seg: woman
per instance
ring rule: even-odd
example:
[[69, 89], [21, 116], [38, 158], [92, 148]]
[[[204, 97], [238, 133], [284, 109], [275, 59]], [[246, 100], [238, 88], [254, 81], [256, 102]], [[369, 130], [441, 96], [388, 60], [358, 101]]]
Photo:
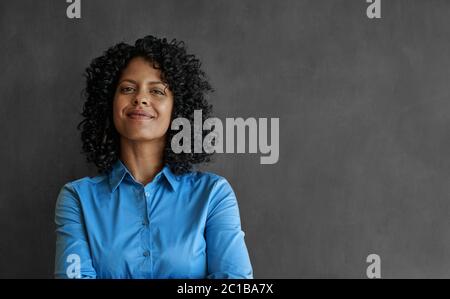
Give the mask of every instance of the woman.
[[193, 121], [194, 110], [200, 110], [207, 118], [212, 108], [205, 99], [205, 94], [212, 90], [195, 56], [187, 54], [183, 42], [147, 36], [137, 40], [134, 46], [120, 43], [110, 48], [101, 56], [93, 60], [86, 72], [87, 85], [85, 90], [86, 100], [82, 114], [84, 118], [78, 127], [82, 132], [83, 151], [87, 156], [87, 161], [95, 164], [100, 174], [94, 177], [85, 177], [65, 184], [59, 193], [55, 209], [56, 237], [55, 277], [100, 278], [253, 278], [253, 273], [240, 222], [239, 211], [235, 195], [227, 180], [215, 174], [192, 170], [195, 164], [209, 161], [209, 153], [187, 153], [175, 154], [171, 149], [171, 137], [177, 133], [169, 130], [173, 118], [183, 117]]

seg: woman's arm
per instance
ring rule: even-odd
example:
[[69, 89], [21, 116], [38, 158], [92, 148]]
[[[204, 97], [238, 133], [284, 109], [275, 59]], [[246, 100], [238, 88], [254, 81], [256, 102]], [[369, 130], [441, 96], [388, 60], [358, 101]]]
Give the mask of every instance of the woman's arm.
[[87, 241], [83, 216], [81, 212], [81, 207], [78, 195], [71, 183], [67, 183], [61, 189], [57, 199], [55, 211], [56, 235], [56, 246], [55, 267], [54, 278], [96, 278], [96, 272], [92, 264], [92, 260], [88, 241]]
[[244, 238], [245, 234], [241, 229], [241, 225], [238, 206], [235, 194], [227, 180], [221, 177], [215, 184], [212, 191], [206, 224], [206, 233], [205, 231], [208, 270], [208, 274], [207, 278], [253, 278], [253, 272]]

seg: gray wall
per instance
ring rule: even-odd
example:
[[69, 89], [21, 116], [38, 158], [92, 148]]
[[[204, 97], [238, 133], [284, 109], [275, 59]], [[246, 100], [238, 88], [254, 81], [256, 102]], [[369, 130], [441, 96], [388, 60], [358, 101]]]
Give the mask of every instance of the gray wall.
[[220, 154], [208, 168], [228, 178], [238, 196], [243, 226], [256, 278], [339, 277], [366, 277], [366, 256], [371, 253], [380, 254], [382, 277], [450, 277], [450, 2], [445, 0], [382, 0], [382, 20], [370, 20], [365, 16], [366, 0], [239, 0], [128, 1], [82, 0], [82, 19], [74, 20], [66, 18], [66, 0], [0, 1], [0, 97], [0, 277], [52, 277], [54, 252], [54, 205], [58, 191], [65, 182], [95, 173], [95, 168], [86, 164], [80, 152], [81, 143], [76, 126], [80, 120], [84, 68], [107, 47], [119, 41], [129, 42], [148, 34], [185, 40], [190, 51], [199, 55], [216, 91], [211, 98], [219, 117], [280, 117], [280, 161], [274, 165], [259, 165], [259, 154]]

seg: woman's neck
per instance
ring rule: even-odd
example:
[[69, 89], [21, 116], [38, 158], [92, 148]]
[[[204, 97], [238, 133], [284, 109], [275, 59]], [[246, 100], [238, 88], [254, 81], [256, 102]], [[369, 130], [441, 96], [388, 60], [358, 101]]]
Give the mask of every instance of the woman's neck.
[[165, 140], [164, 138], [150, 141], [134, 141], [122, 137], [120, 143], [120, 158], [136, 180], [145, 186], [147, 184], [153, 180], [157, 173], [161, 171], [164, 166], [163, 159], [164, 154]]

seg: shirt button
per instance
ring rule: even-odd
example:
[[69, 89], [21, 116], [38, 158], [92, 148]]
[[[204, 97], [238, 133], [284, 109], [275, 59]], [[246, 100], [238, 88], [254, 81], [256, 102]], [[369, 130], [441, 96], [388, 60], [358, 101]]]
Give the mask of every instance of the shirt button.
[[144, 257], [148, 257], [150, 254], [150, 252], [148, 251], [144, 251], [143, 254]]
[[142, 223], [143, 226], [147, 226], [149, 224], [147, 220], [143, 220]]
[[145, 196], [148, 197], [149, 196], [149, 192], [145, 192]]

